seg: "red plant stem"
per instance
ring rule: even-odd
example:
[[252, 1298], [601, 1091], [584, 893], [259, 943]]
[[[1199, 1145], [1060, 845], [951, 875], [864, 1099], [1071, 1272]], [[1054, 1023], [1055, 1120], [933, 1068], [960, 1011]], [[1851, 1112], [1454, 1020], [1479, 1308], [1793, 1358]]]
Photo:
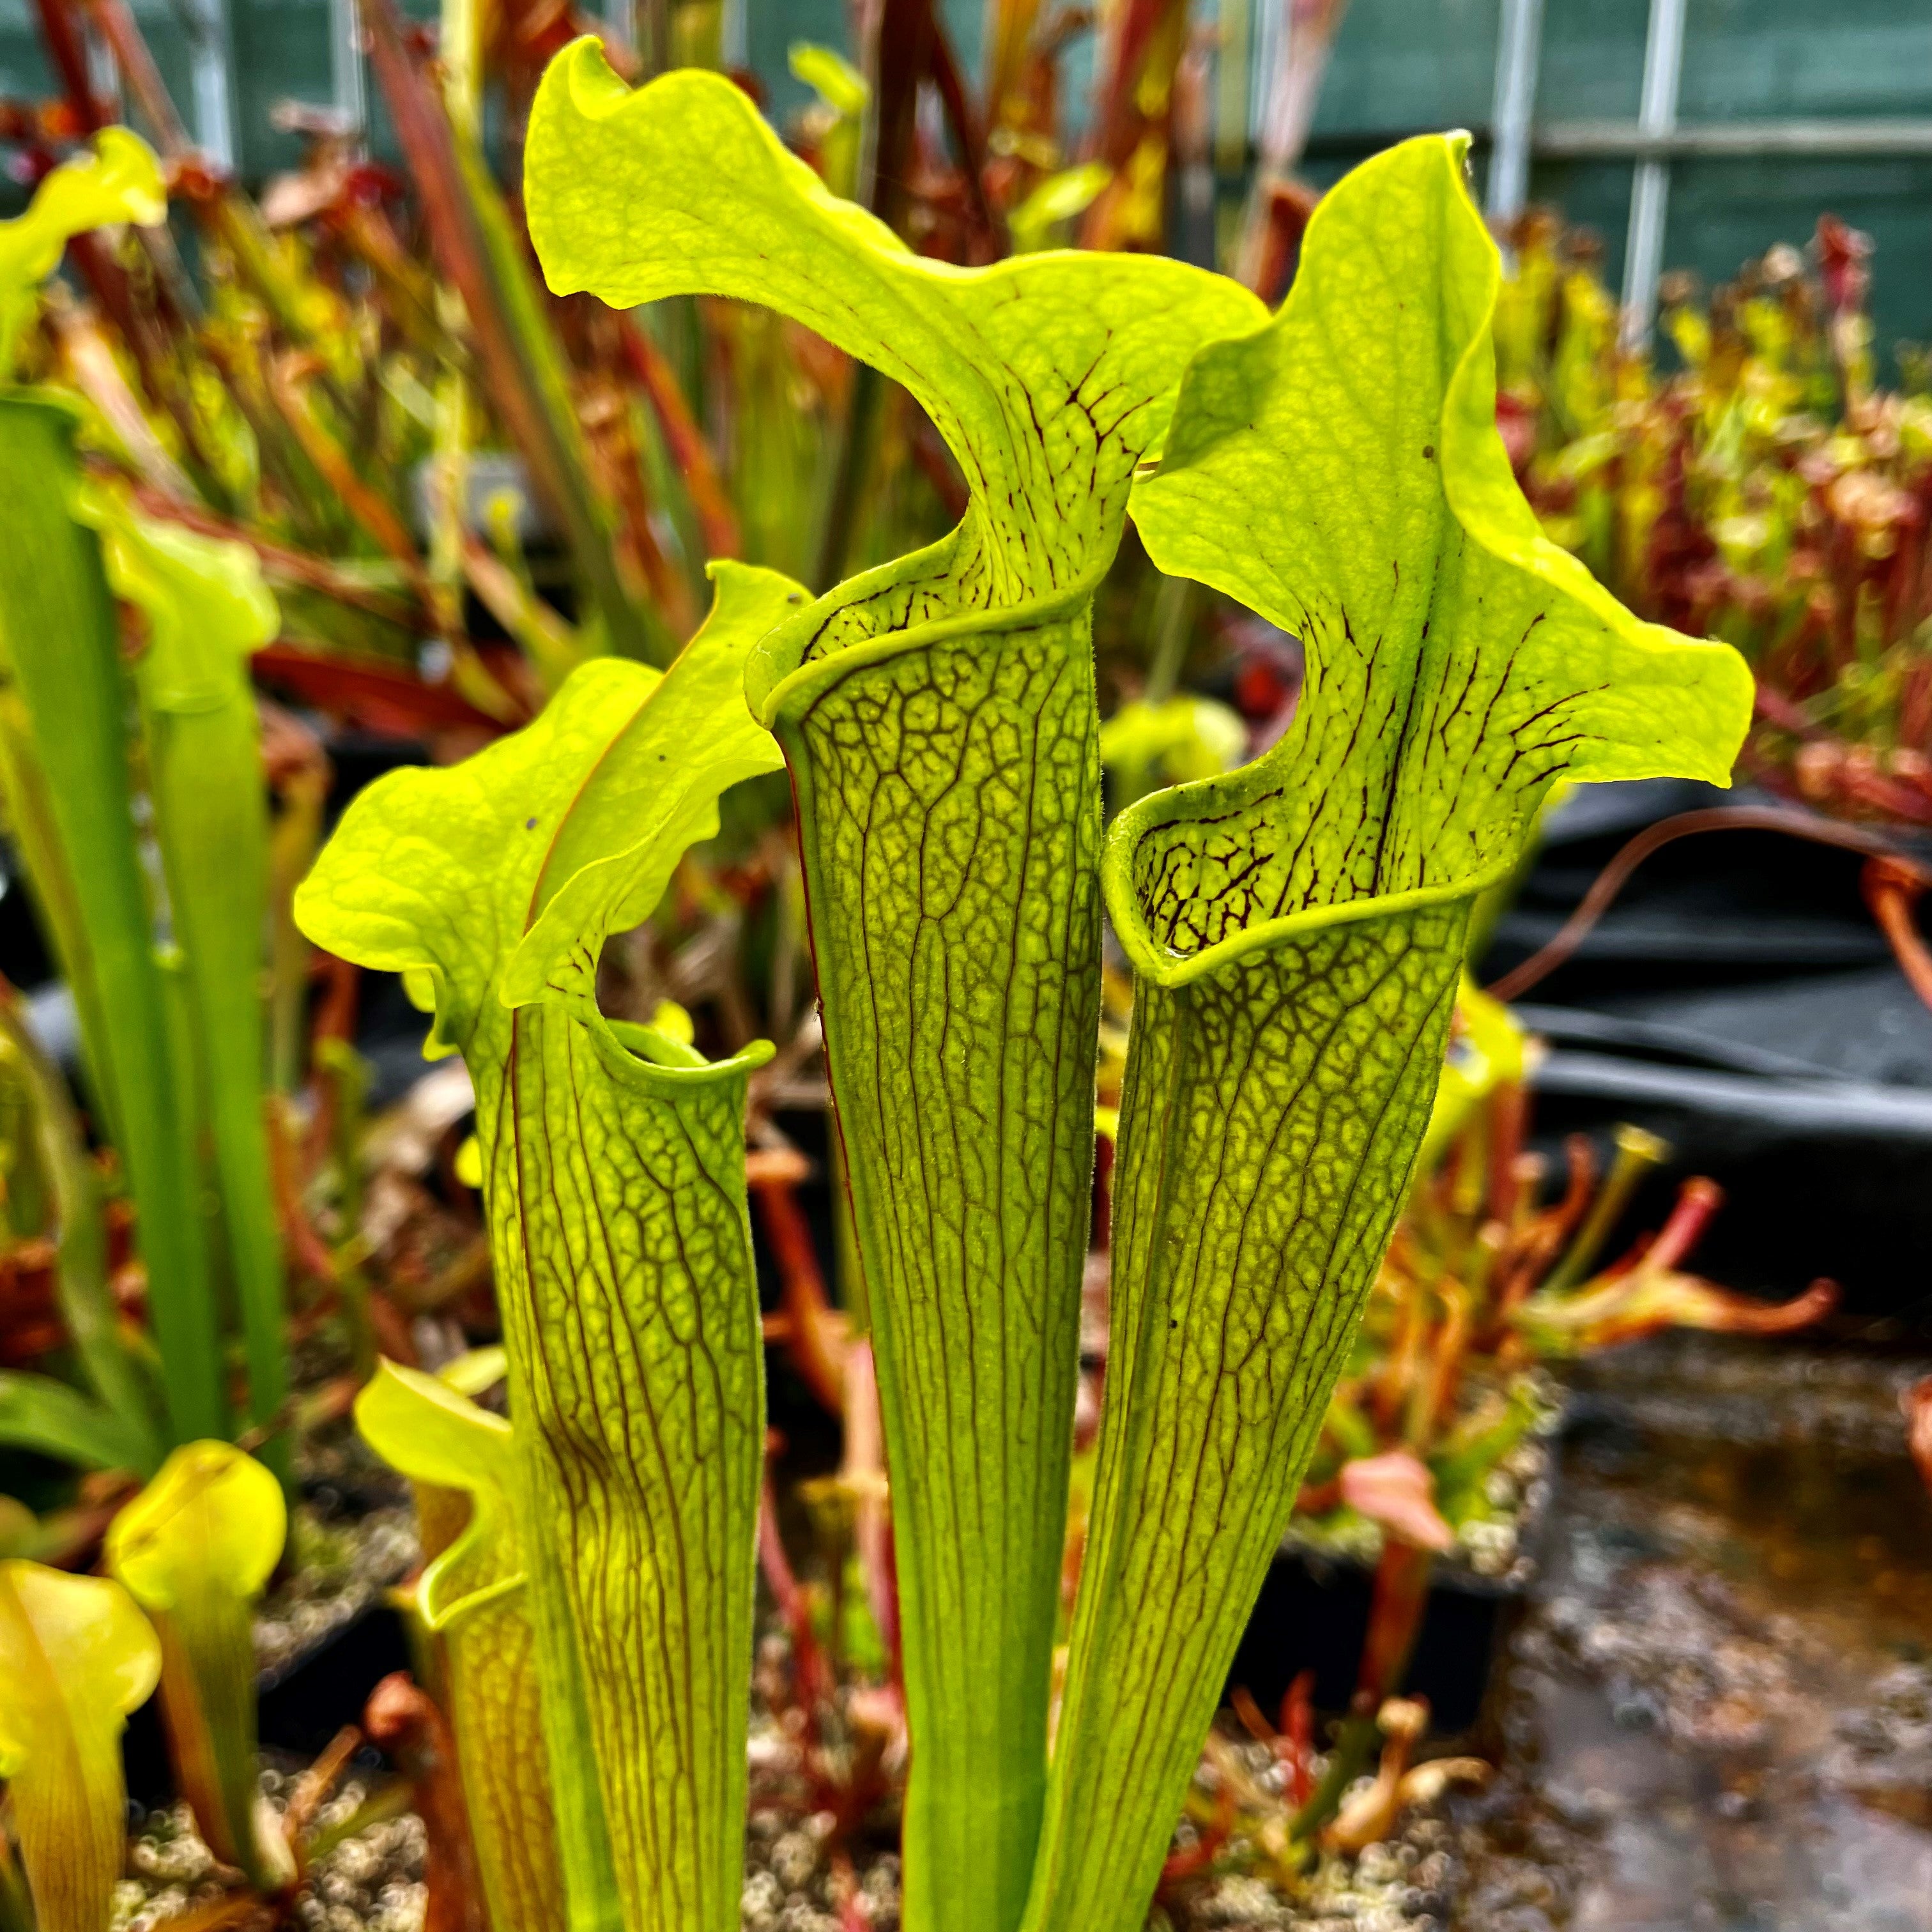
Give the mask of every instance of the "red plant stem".
[[162, 156], [172, 161], [192, 153], [194, 147], [178, 116], [145, 40], [128, 10], [116, 0], [91, 0], [90, 10], [141, 116], [146, 120]]
[[1599, 874], [1582, 901], [1555, 936], [1533, 956], [1485, 989], [1493, 997], [1507, 1002], [1519, 998], [1570, 958], [1645, 860], [1664, 846], [1684, 836], [1720, 830], [1770, 830], [1858, 853], [1891, 859], [1924, 883], [1932, 883], [1932, 876], [1898, 853], [1891, 840], [1882, 833], [1837, 824], [1805, 812], [1769, 807], [1737, 806], [1706, 808], [1678, 814], [1650, 826], [1628, 841]]
[[988, 262], [1004, 252], [1001, 226], [986, 194], [985, 175], [987, 159], [985, 131], [958, 65], [943, 20], [935, 14], [931, 55], [931, 77], [960, 154], [982, 259]]
[[1265, 196], [1250, 285], [1257, 296], [1272, 308], [1286, 294], [1298, 258], [1301, 241], [1319, 196], [1298, 180], [1269, 182], [1260, 191]]
[[934, 50], [938, 30], [934, 0], [880, 0], [876, 41], [871, 50], [875, 120], [870, 178], [860, 183], [860, 198], [876, 216], [897, 232], [902, 232], [912, 199], [912, 172], [916, 148], [916, 109], [922, 83], [933, 77]]
[[414, 1804], [425, 1826], [424, 1880], [428, 1898], [423, 1932], [488, 1932], [468, 1817], [449, 1725], [440, 1707], [404, 1671], [382, 1678], [368, 1697], [363, 1724], [370, 1740], [394, 1754], [413, 1786]]
[[858, 1494], [854, 1538], [872, 1616], [887, 1651], [890, 1682], [896, 1686], [902, 1684], [901, 1624], [886, 1474], [883, 1429], [872, 1348], [868, 1336], [860, 1335], [847, 1345], [844, 1379], [844, 1443], [842, 1472]]
[[1724, 1190], [1708, 1178], [1697, 1177], [1685, 1180], [1680, 1190], [1678, 1200], [1664, 1227], [1643, 1254], [1640, 1266], [1647, 1269], [1672, 1270], [1690, 1253], [1724, 1202]]
[[1908, 1446], [1922, 1480], [1929, 1491], [1932, 1490], [1932, 1376], [1916, 1382], [1900, 1395], [1900, 1405], [1906, 1420]]
[[[361, 585], [326, 560], [278, 544], [247, 526], [223, 518], [199, 506], [185, 503], [151, 484], [136, 483], [132, 493], [138, 506], [152, 516], [180, 524], [202, 534], [244, 544], [254, 550], [268, 575], [284, 583], [316, 590], [338, 602], [358, 608], [403, 628], [422, 632], [426, 620], [418, 607]], [[110, 470], [111, 466], [95, 461], [87, 466], [98, 472]]]
[[1862, 873], [1861, 886], [1867, 904], [1887, 939], [1904, 974], [1922, 1003], [1932, 1010], [1932, 956], [1913, 917], [1916, 903], [1930, 882], [1922, 867], [1888, 855], [1869, 858]]
[[1588, 1136], [1574, 1133], [1565, 1141], [1568, 1178], [1565, 1196], [1556, 1207], [1536, 1216], [1526, 1237], [1516, 1248], [1496, 1300], [1492, 1321], [1485, 1332], [1492, 1345], [1507, 1332], [1511, 1314], [1540, 1283], [1564, 1246], [1582, 1222], [1595, 1189], [1598, 1162]]
[[1105, 71], [1091, 148], [1093, 157], [1118, 169], [1132, 153], [1143, 128], [1136, 99], [1142, 77], [1174, 4], [1174, 0], [1131, 0], [1116, 10], [1108, 40]]
[[282, 1821], [286, 1840], [294, 1850], [364, 1742], [362, 1732], [353, 1724], [343, 1726], [297, 1780]]
[[768, 1470], [761, 1492], [758, 1534], [758, 1552], [760, 1570], [788, 1631], [792, 1646], [795, 1689], [807, 1725], [808, 1737], [816, 1738], [818, 1707], [832, 1693], [833, 1681], [830, 1666], [813, 1627], [809, 1605], [790, 1564], [778, 1530], [775, 1493]]
[[710, 558], [736, 558], [742, 554], [742, 539], [736, 518], [721, 481], [710, 447], [698, 426], [685, 395], [660, 347], [632, 316], [621, 317], [620, 351], [626, 368], [645, 392], [672, 459], [682, 476]]
[[1471, 1298], [1466, 1289], [1445, 1275], [1436, 1288], [1446, 1307], [1445, 1319], [1431, 1342], [1429, 1378], [1426, 1394], [1408, 1433], [1411, 1443], [1419, 1448], [1432, 1440], [1439, 1421], [1450, 1414], [1472, 1332]]
[[1193, 1844], [1171, 1855], [1162, 1866], [1160, 1883], [1164, 1886], [1208, 1869], [1232, 1833], [1236, 1816], [1235, 1796], [1232, 1782], [1224, 1780], [1216, 1796], [1215, 1813], [1208, 1824], [1199, 1828]]
[[1427, 1602], [1436, 1553], [1387, 1532], [1373, 1581], [1369, 1624], [1359, 1664], [1356, 1703], [1372, 1714], [1386, 1699], [1399, 1693], [1419, 1633]]
[[316, 1048], [329, 1040], [352, 1045], [359, 996], [361, 969], [353, 963], [324, 952], [314, 954], [314, 975], [323, 982], [324, 990], [316, 1006], [310, 1029], [311, 1076], [316, 1099], [304, 1149], [304, 1166], [311, 1176], [321, 1165], [334, 1141], [340, 1082], [325, 1068]]
[[339, 1272], [334, 1258], [310, 1220], [302, 1196], [288, 1124], [280, 1108], [270, 1102], [268, 1133], [272, 1180], [285, 1239], [295, 1266], [318, 1283], [332, 1288], [339, 1286]]
[[842, 1325], [829, 1299], [808, 1225], [790, 1179], [761, 1174], [751, 1180], [764, 1226], [783, 1281], [782, 1311], [786, 1319], [782, 1330], [788, 1358], [823, 1406], [835, 1416], [844, 1408], [844, 1364], [839, 1354]]
[[397, 668], [392, 662], [358, 654], [310, 652], [292, 645], [276, 644], [254, 654], [250, 663], [259, 677], [324, 711], [349, 718], [374, 730], [404, 737], [449, 730], [484, 739], [500, 735], [505, 727], [447, 685], [430, 683]]
[[1522, 1180], [1521, 1156], [1528, 1122], [1528, 1100], [1526, 1088], [1521, 1082], [1510, 1082], [1498, 1088], [1491, 1096], [1489, 1110], [1490, 1126], [1487, 1210], [1490, 1218], [1507, 1228], [1513, 1224], [1522, 1193]]
[[498, 280], [479, 218], [466, 191], [464, 164], [442, 102], [412, 55], [404, 24], [392, 0], [365, 0], [360, 14], [366, 29], [370, 62], [419, 196], [439, 269], [464, 303], [491, 401], [529, 464], [535, 490], [559, 519], [585, 586], [604, 620], [615, 647], [645, 656], [641, 620], [622, 590], [581, 460], [580, 432], [574, 421], [553, 418], [538, 373], [527, 359]]
[[1313, 1700], [1315, 1672], [1306, 1668], [1297, 1674], [1284, 1696], [1280, 1726], [1288, 1743], [1288, 1798], [1298, 1811], [1307, 1804], [1314, 1790], [1315, 1723]]
[[81, 134], [92, 135], [114, 118], [92, 92], [84, 47], [75, 29], [66, 0], [34, 0], [44, 43]]
[[1838, 1283], [1826, 1277], [1814, 1280], [1804, 1292], [1783, 1304], [1763, 1304], [1744, 1295], [1726, 1294], [1721, 1316], [1708, 1324], [1714, 1332], [1764, 1336], [1790, 1333], [1810, 1326], [1824, 1318], [1837, 1306], [1841, 1293]]

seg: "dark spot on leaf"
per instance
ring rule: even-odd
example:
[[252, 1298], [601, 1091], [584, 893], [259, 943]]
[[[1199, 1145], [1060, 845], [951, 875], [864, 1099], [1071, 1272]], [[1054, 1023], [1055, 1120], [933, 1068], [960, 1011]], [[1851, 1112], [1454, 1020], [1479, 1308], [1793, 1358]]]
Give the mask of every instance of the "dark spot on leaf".
[[538, 819], [534, 816], [526, 818], [525, 830], [535, 830], [538, 824]]
[[802, 592], [796, 591], [788, 594], [786, 600], [788, 604], [796, 604], [803, 601]]
[[1424, 446], [1422, 454], [1424, 460], [1433, 460], [1436, 452], [1434, 445]]

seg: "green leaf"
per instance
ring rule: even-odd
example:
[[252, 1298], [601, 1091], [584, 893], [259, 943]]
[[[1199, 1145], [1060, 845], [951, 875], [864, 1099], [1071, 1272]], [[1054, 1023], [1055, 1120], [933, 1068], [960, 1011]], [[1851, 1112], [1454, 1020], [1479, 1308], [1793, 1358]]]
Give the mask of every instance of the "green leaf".
[[0, 525], [0, 653], [7, 680], [0, 697], [0, 752], [8, 804], [23, 840], [36, 905], [46, 914], [64, 976], [74, 988], [95, 1098], [124, 1163], [136, 1206], [172, 1441], [224, 1433], [229, 1414], [221, 1382], [220, 1336], [194, 1148], [182, 1130], [190, 1070], [178, 1064], [154, 941], [154, 922], [134, 822], [119, 631], [96, 536], [71, 513], [80, 484], [72, 415], [56, 403], [19, 391], [0, 395], [0, 496], [10, 508]]
[[56, 1430], [48, 1404], [63, 1402], [42, 1389], [38, 1378], [22, 1378], [10, 1396], [0, 1394], [0, 1432], [25, 1430], [11, 1438], [25, 1444], [37, 1432], [43, 1444], [63, 1439], [68, 1446], [56, 1451], [89, 1467], [126, 1466], [145, 1478], [158, 1467], [164, 1452], [145, 1364], [124, 1338], [111, 1284], [100, 1173], [87, 1150], [65, 1082], [26, 1026], [18, 996], [0, 988], [0, 1052], [17, 1072], [26, 1090], [40, 1168], [51, 1184], [59, 1306], [76, 1356], [101, 1409], [68, 1414]]
[[274, 1892], [292, 1874], [278, 1836], [256, 1829], [256, 1673], [253, 1636], [253, 1607], [282, 1554], [287, 1527], [286, 1508], [279, 1481], [260, 1462], [225, 1442], [205, 1440], [176, 1450], [153, 1481], [116, 1516], [104, 1546], [108, 1568], [153, 1619], [162, 1647], [161, 1694], [176, 1777], [206, 1842], [224, 1862], [240, 1866], [260, 1890]]
[[534, 1633], [525, 1605], [525, 1573], [512, 1504], [514, 1484], [510, 1426], [434, 1377], [383, 1360], [356, 1401], [356, 1424], [376, 1452], [420, 1487], [458, 1492], [469, 1498], [470, 1516], [460, 1535], [428, 1564], [416, 1588], [425, 1622], [444, 1642], [462, 1778], [491, 1923], [532, 1932], [560, 1932], [566, 1919], [544, 1742]]
[[[508, 1501], [512, 1483], [510, 1425], [437, 1378], [383, 1359], [356, 1400], [357, 1427], [377, 1454], [411, 1480], [461, 1492], [471, 1498], [471, 1516], [461, 1536], [428, 1566], [417, 1587], [429, 1628], [440, 1630], [463, 1612], [472, 1590], [523, 1581], [520, 1566], [502, 1562], [502, 1544], [514, 1540]], [[472, 1574], [479, 1563], [494, 1573], [479, 1585]]]
[[788, 52], [788, 66], [794, 76], [818, 92], [830, 107], [844, 117], [862, 117], [871, 102], [871, 89], [863, 75], [836, 50], [818, 43], [794, 42]]
[[[760, 634], [804, 601], [802, 592], [776, 574], [725, 561], [711, 566], [716, 598], [706, 630], [680, 664], [680, 676], [656, 690], [604, 755], [596, 782], [561, 826], [531, 904], [534, 917], [506, 968], [502, 995], [506, 1004], [522, 1005], [550, 994], [593, 994], [597, 956], [606, 936], [637, 926], [658, 902], [681, 853], [718, 832], [717, 797], [732, 784], [778, 768], [782, 759], [770, 734], [753, 718], [743, 700], [743, 638]], [[695, 742], [706, 748], [701, 781], [682, 784], [668, 779]]]
[[963, 520], [942, 542], [843, 583], [764, 638], [747, 680], [753, 708], [783, 742], [795, 787], [830, 1064], [870, 1297], [892, 1488], [913, 1759], [904, 1828], [907, 1924], [916, 1932], [1011, 1932], [1023, 1901], [1040, 1817], [1091, 1169], [1099, 982], [1099, 777], [1090, 631], [1092, 589], [1116, 551], [1133, 470], [1160, 441], [1186, 360], [1204, 340], [1262, 321], [1262, 306], [1234, 284], [1160, 258], [1042, 254], [972, 271], [918, 258], [869, 214], [835, 198], [722, 76], [674, 72], [630, 94], [586, 40], [554, 61], [538, 91], [525, 154], [531, 233], [550, 286], [626, 306], [681, 292], [726, 295], [776, 308], [907, 387], [956, 456], [972, 494]]
[[820, 44], [795, 42], [788, 52], [788, 67], [795, 77], [814, 88], [830, 112], [818, 138], [818, 163], [826, 184], [836, 194], [849, 196], [854, 191], [865, 138], [866, 112], [871, 104], [872, 90], [864, 76], [834, 50]]
[[[474, 1400], [504, 1379], [507, 1373], [507, 1354], [500, 1343], [472, 1348], [444, 1366], [438, 1372], [437, 1379], [458, 1394]], [[476, 1167], [476, 1180], [465, 1184], [481, 1188], [481, 1149], [472, 1135], [463, 1144], [473, 1154]], [[459, 1161], [464, 1150], [458, 1149]]]
[[453, 770], [396, 771], [361, 794], [296, 898], [298, 920], [318, 944], [367, 964], [408, 974], [434, 1016], [430, 1051], [459, 1047], [483, 1024], [490, 1007], [587, 994], [603, 939], [648, 915], [686, 846], [716, 832], [717, 796], [739, 778], [777, 767], [781, 754], [748, 713], [741, 691], [747, 644], [803, 598], [796, 586], [776, 573], [723, 562], [712, 567], [717, 596], [711, 618], [677, 661], [676, 681], [628, 660], [595, 661], [575, 671], [535, 723]]
[[204, 1441], [173, 1451], [158, 1477], [117, 1514], [108, 1532], [104, 1552], [111, 1570], [150, 1612], [189, 1615], [204, 1595], [250, 1602], [260, 1593], [280, 1558], [286, 1532], [286, 1508], [280, 1490], [259, 1462], [228, 1444]]
[[104, 482], [88, 478], [75, 494], [75, 514], [100, 534], [108, 580], [116, 595], [141, 608], [150, 626], [148, 643], [136, 664], [145, 701], [159, 710], [188, 715], [218, 710], [252, 694], [247, 663], [251, 653], [272, 640], [280, 628], [280, 610], [264, 581], [255, 552], [239, 542], [213, 538], [172, 523], [146, 518], [134, 512], [123, 493]]
[[1455, 1139], [1476, 1105], [1500, 1087], [1520, 1084], [1526, 1076], [1530, 1042], [1526, 1031], [1507, 1005], [1484, 994], [1466, 974], [1456, 994], [1456, 1012], [1460, 1024], [1448, 1050], [1418, 1157], [1418, 1172], [1426, 1174]]
[[40, 1932], [98, 1932], [110, 1922], [111, 1898], [125, 1858], [126, 1798], [118, 1743], [126, 1716], [152, 1694], [160, 1668], [160, 1646], [147, 1622], [120, 1585], [106, 1579], [72, 1576], [18, 1558], [0, 1562], [0, 1778], [8, 1780], [14, 1820]]
[[121, 1416], [52, 1376], [0, 1370], [0, 1444], [28, 1450], [89, 1469], [140, 1468], [148, 1445]]
[[752, 641], [803, 594], [775, 573], [724, 565], [712, 617], [666, 674], [607, 659], [576, 670], [532, 724], [451, 770], [395, 772], [359, 796], [297, 897], [297, 918], [312, 938], [349, 958], [409, 974], [435, 1012], [434, 1039], [463, 1050], [478, 1093], [478, 1140], [510, 1372], [512, 1520], [530, 1579], [544, 1738], [572, 1926], [710, 1932], [736, 1925], [740, 1889], [755, 1524], [764, 1441], [761, 1342], [743, 1187], [745, 1081], [772, 1051], [764, 1042], [716, 1066], [651, 1030], [607, 1022], [592, 998], [595, 963], [607, 933], [648, 914], [686, 843], [715, 830], [719, 791], [779, 759], [746, 709], [742, 668]]
[[1102, 767], [1114, 776], [1117, 806], [1131, 802], [1159, 782], [1183, 782], [1222, 772], [1239, 763], [1249, 742], [1246, 728], [1238, 714], [1213, 699], [1185, 693], [1157, 703], [1136, 698], [1123, 705], [1100, 728], [1100, 753]]
[[1090, 161], [1055, 173], [1041, 181], [1010, 216], [1010, 226], [1016, 254], [1030, 253], [1050, 245], [1055, 229], [1084, 212], [1112, 181], [1114, 170], [1104, 162]]
[[610, 69], [594, 37], [566, 48], [547, 70], [533, 109], [526, 159], [531, 233], [548, 282], [560, 295], [587, 289], [616, 308], [695, 290], [736, 296], [781, 310], [908, 388], [962, 464], [974, 502], [952, 537], [841, 587], [760, 654], [764, 690], [800, 662], [922, 620], [1072, 592], [1111, 560], [1132, 469], [1164, 430], [1180, 366], [1198, 342], [1260, 320], [1262, 307], [1236, 284], [1161, 258], [1050, 256], [968, 272], [916, 256], [870, 214], [832, 195], [806, 164], [788, 152], [740, 90], [719, 75], [692, 69], [668, 74], [633, 94]]
[[127, 128], [109, 126], [94, 136], [94, 152], [76, 156], [55, 169], [40, 182], [25, 214], [0, 224], [0, 380], [10, 370], [15, 339], [30, 314], [37, 286], [58, 268], [66, 243], [72, 236], [106, 224], [128, 222], [153, 226], [166, 220], [166, 190], [158, 158], [145, 142]]
[[1725, 782], [1750, 715], [1751, 680], [1736, 654], [1636, 620], [1539, 534], [1494, 430], [1492, 338], [1498, 258], [1462, 183], [1461, 137], [1412, 140], [1363, 166], [1323, 199], [1289, 299], [1267, 329], [1204, 350], [1189, 371], [1159, 473], [1136, 488], [1133, 514], [1159, 567], [1222, 588], [1301, 638], [1307, 682], [1290, 734], [1251, 766], [1142, 801], [1115, 822], [1103, 862], [1107, 904], [1138, 982], [1117, 1166], [1112, 1329], [1099, 1483], [1028, 1932], [1125, 1932], [1140, 1924], [1228, 1664], [1314, 1443], [1427, 1127], [1474, 898], [1514, 863], [1545, 789], [1560, 776], [1602, 778], [1676, 772]]
[[268, 1460], [286, 1484], [290, 1474], [286, 1442], [278, 1420], [287, 1393], [284, 1266], [267, 1137], [267, 1027], [263, 1003], [269, 878], [268, 808], [248, 658], [278, 632], [280, 616], [251, 549], [136, 514], [122, 493], [89, 481], [76, 494], [75, 514], [99, 533], [110, 586], [145, 614], [149, 634], [135, 670], [147, 740], [148, 785], [167, 882], [170, 910], [184, 970], [200, 1114], [194, 1138], [211, 1144], [224, 1233], [248, 1351], [249, 1420], [274, 1432]]

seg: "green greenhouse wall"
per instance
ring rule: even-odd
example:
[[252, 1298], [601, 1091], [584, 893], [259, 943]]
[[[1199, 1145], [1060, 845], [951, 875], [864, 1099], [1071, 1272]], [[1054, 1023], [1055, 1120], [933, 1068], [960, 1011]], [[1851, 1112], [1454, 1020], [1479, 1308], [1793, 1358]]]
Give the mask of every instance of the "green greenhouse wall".
[[[1688, 0], [1677, 118], [1686, 127], [1748, 121], [1918, 119], [1932, 124], [1932, 0]], [[1808, 241], [1819, 212], [1829, 211], [1873, 236], [1876, 248], [1874, 310], [1880, 340], [1932, 340], [1932, 154], [1672, 159], [1663, 261], [1717, 284], [1775, 242]], [[1496, 0], [1353, 0], [1337, 40], [1316, 124], [1310, 172], [1325, 178], [1395, 134], [1454, 124], [1486, 130], [1492, 112], [1499, 13]], [[1649, 0], [1545, 0], [1536, 105], [1538, 122], [1634, 120], [1640, 104]], [[1555, 205], [1601, 236], [1611, 286], [1622, 282], [1633, 170], [1629, 160], [1536, 160], [1530, 175], [1530, 198]]]
[[[1678, 117], [1687, 125], [1747, 120], [1904, 118], [1932, 122], [1932, 0], [1689, 0]], [[1932, 154], [1673, 160], [1663, 262], [1719, 281], [1775, 241], [1804, 242], [1820, 211], [1828, 209], [1870, 233], [1878, 244], [1875, 305], [1880, 339], [1932, 339]], [[1492, 110], [1499, 0], [1353, 0], [1338, 40], [1317, 119], [1308, 172], [1323, 179], [1400, 134], [1460, 123], [1478, 132], [1478, 167]], [[323, 102], [331, 92], [328, 0], [230, 0], [241, 162], [250, 178], [290, 164], [298, 144], [270, 126], [272, 104], [286, 97]], [[1537, 104], [1538, 121], [1634, 119], [1638, 108], [1649, 0], [1545, 0]], [[797, 38], [844, 42], [848, 0], [742, 0], [744, 47], [781, 118], [806, 98], [784, 68], [787, 47]], [[1600, 232], [1612, 284], [1621, 278], [1633, 166], [1628, 160], [1537, 160], [1530, 191]], [[0, 0], [0, 94], [32, 98], [49, 91], [28, 0]], [[188, 100], [188, 0], [133, 0], [177, 100]], [[963, 62], [977, 67], [982, 0], [945, 0]], [[1196, 0], [1203, 22], [1214, 19], [1220, 0]]]

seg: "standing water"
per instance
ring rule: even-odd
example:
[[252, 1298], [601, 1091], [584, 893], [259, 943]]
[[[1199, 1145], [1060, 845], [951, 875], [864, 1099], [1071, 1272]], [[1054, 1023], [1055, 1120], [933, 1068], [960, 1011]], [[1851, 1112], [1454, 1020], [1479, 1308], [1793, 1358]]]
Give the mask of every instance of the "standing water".
[[1502, 1697], [1502, 1769], [1488, 1792], [1450, 1808], [1452, 1926], [1474, 1932], [1932, 1932], [1932, 1505], [1905, 1453], [1900, 1392], [1932, 1364], [1679, 1336], [1603, 1358], [1576, 1371], [1577, 1420], [1564, 1440], [1538, 1584], [1510, 1646]]

